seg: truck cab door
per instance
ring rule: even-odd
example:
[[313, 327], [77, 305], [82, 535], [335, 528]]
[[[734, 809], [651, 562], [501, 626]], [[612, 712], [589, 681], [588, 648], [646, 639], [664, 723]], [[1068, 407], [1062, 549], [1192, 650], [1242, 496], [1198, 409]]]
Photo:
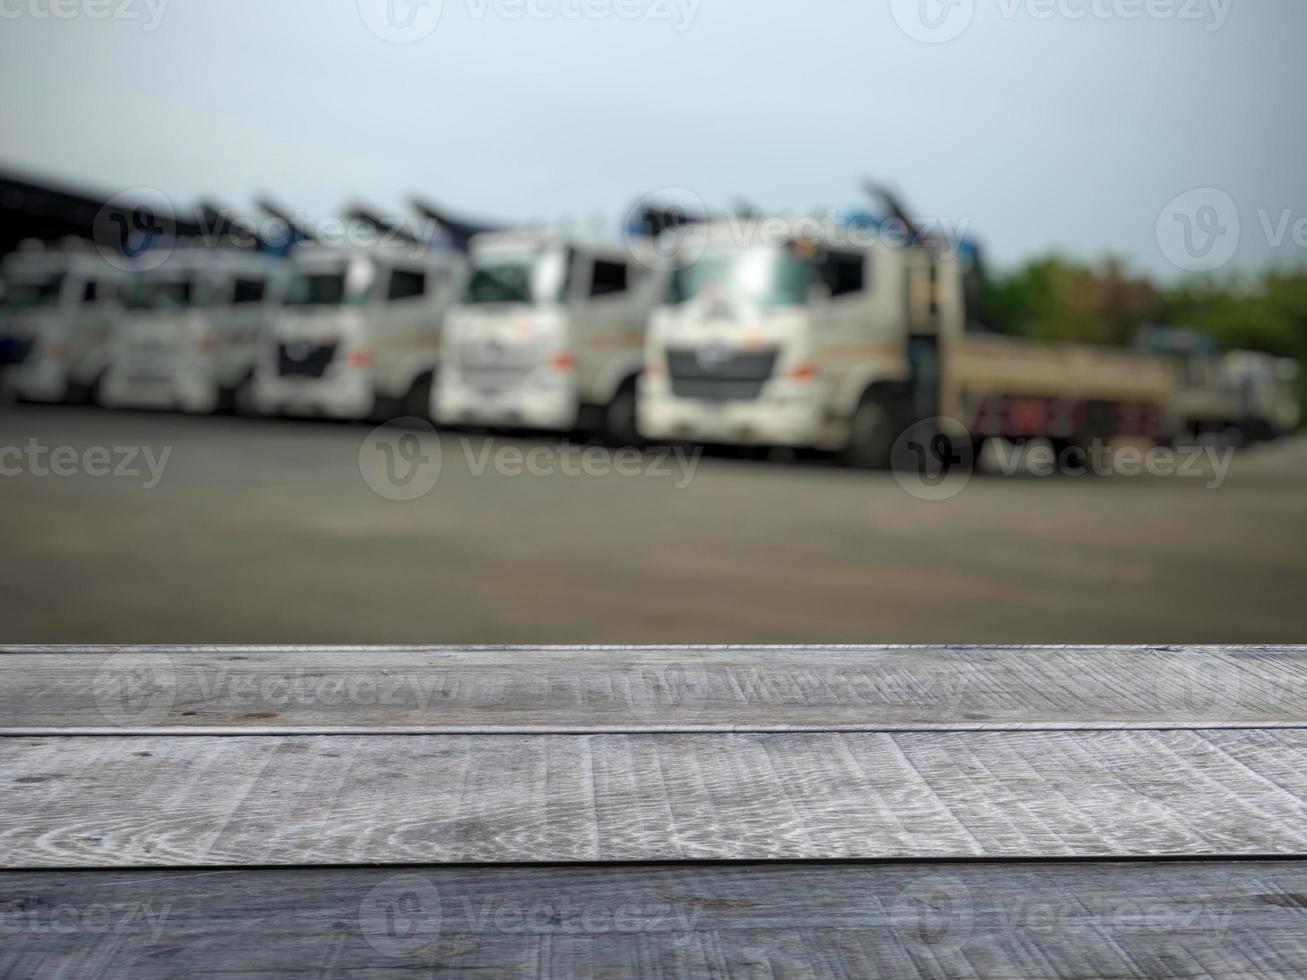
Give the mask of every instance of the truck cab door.
[[636, 370], [642, 355], [642, 337], [636, 323], [633, 300], [638, 294], [636, 277], [630, 263], [619, 259], [581, 253], [577, 261], [585, 267], [578, 271], [576, 295], [578, 300], [574, 307], [571, 339], [577, 359], [577, 379], [579, 395], [583, 403], [606, 404], [615, 393], [622, 376]]

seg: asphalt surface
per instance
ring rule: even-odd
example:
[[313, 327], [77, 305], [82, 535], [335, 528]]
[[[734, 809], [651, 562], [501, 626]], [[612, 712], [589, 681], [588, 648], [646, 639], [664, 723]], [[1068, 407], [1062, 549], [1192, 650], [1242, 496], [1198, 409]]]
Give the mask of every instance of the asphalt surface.
[[706, 458], [641, 456], [524, 437], [388, 432], [377, 438], [361, 425], [14, 406], [0, 408], [0, 640], [13, 643], [883, 643], [1307, 642], [1307, 441], [1295, 440], [1242, 453], [1218, 487], [1210, 470], [1203, 476], [975, 477], [951, 498], [933, 503], [910, 495], [891, 475], [854, 472], [823, 463]]

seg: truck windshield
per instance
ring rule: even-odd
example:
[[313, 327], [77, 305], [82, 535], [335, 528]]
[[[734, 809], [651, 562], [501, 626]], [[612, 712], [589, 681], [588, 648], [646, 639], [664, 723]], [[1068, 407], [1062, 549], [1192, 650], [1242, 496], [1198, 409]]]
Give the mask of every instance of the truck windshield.
[[6, 308], [26, 308], [53, 305], [58, 299], [63, 279], [59, 274], [39, 279], [13, 279], [5, 282], [1, 301]]
[[484, 258], [475, 262], [465, 301], [469, 304], [524, 304], [539, 305], [562, 302], [566, 298], [568, 260], [564, 253], [550, 252], [526, 259]]
[[345, 270], [296, 274], [288, 285], [285, 300], [286, 305], [301, 306], [336, 306], [346, 303], [348, 297], [347, 280]]
[[193, 279], [154, 279], [146, 278], [136, 283], [128, 292], [126, 307], [133, 309], [182, 309], [200, 305], [199, 288]]
[[711, 252], [673, 273], [667, 301], [675, 306], [694, 300], [703, 300], [713, 303], [737, 301], [754, 304], [766, 309], [800, 305], [807, 301], [811, 275], [811, 265], [787, 250], [767, 248]]

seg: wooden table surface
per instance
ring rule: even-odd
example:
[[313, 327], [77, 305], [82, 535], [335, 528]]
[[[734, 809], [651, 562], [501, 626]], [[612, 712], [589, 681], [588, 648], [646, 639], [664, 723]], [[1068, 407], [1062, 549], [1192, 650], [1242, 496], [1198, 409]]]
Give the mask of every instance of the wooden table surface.
[[0, 976], [377, 976], [680, 977], [1262, 977], [1307, 975], [1307, 647], [733, 648], [24, 648], [0, 649]]

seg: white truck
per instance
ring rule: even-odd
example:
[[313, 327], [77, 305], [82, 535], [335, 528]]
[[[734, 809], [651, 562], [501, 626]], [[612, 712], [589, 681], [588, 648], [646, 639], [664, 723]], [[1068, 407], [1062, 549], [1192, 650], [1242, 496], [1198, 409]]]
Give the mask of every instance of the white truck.
[[1241, 438], [1248, 442], [1271, 440], [1291, 434], [1301, 423], [1301, 406], [1298, 393], [1300, 367], [1295, 360], [1253, 351], [1236, 350], [1225, 353], [1223, 360], [1223, 377], [1226, 384], [1237, 389], [1240, 396], [1241, 413], [1239, 427]]
[[503, 231], [476, 235], [471, 244], [472, 276], [463, 302], [451, 311], [446, 328], [440, 378], [433, 399], [433, 414], [439, 423], [559, 431], [583, 428], [600, 432], [611, 441], [626, 446], [639, 438], [635, 423], [636, 382], [642, 367], [645, 327], [656, 297], [654, 277], [621, 246], [585, 244], [551, 232]]
[[92, 401], [108, 364], [111, 333], [121, 318], [125, 273], [85, 247], [69, 246], [59, 249], [29, 249], [6, 256], [2, 267], [3, 291], [0, 295], [0, 359], [3, 363], [3, 386], [8, 396], [40, 402]]
[[462, 294], [467, 284], [467, 259], [454, 250], [419, 247], [410, 242], [336, 248], [311, 242], [297, 245], [290, 254], [291, 273], [285, 295], [259, 359], [255, 383], [256, 405], [266, 413], [362, 420], [403, 415], [427, 417], [440, 353], [442, 323], [450, 307]]
[[180, 244], [158, 265], [138, 273], [129, 291], [126, 312], [112, 344], [110, 363], [99, 392], [99, 402], [107, 408], [142, 407], [178, 409], [192, 413], [253, 410], [252, 381], [260, 337], [279, 293], [282, 260], [250, 250]]
[[1186, 327], [1160, 326], [1147, 328], [1136, 341], [1136, 349], [1166, 355], [1173, 365], [1179, 382], [1171, 407], [1171, 421], [1176, 439], [1214, 441], [1238, 445], [1275, 439], [1293, 432], [1301, 422], [1297, 386], [1300, 370], [1296, 361], [1260, 352], [1242, 350], [1222, 351], [1213, 336], [1203, 331]]
[[[665, 298], [651, 320], [639, 393], [639, 427], [649, 439], [741, 445], [811, 448], [840, 453], [851, 464], [873, 468], [887, 467], [896, 438], [913, 422], [939, 417], [955, 418], [965, 429], [949, 435], [969, 438], [973, 452], [986, 437], [1043, 437], [1075, 444], [1122, 435], [1151, 437], [1160, 431], [1175, 382], [1166, 361], [1144, 354], [1079, 345], [1056, 345], [967, 331], [962, 265], [956, 255], [936, 243], [902, 244], [880, 238], [856, 239], [825, 228], [780, 240], [760, 220], [709, 222], [694, 229], [693, 248], [668, 277]], [[673, 255], [691, 241], [685, 228], [670, 230], [659, 251]]]
[[1178, 365], [1182, 380], [1175, 401], [1174, 409], [1185, 437], [1216, 440], [1240, 445], [1277, 439], [1294, 431], [1300, 422], [1300, 410], [1296, 387], [1299, 367], [1295, 361], [1253, 351], [1236, 350], [1202, 355], [1191, 355]]

